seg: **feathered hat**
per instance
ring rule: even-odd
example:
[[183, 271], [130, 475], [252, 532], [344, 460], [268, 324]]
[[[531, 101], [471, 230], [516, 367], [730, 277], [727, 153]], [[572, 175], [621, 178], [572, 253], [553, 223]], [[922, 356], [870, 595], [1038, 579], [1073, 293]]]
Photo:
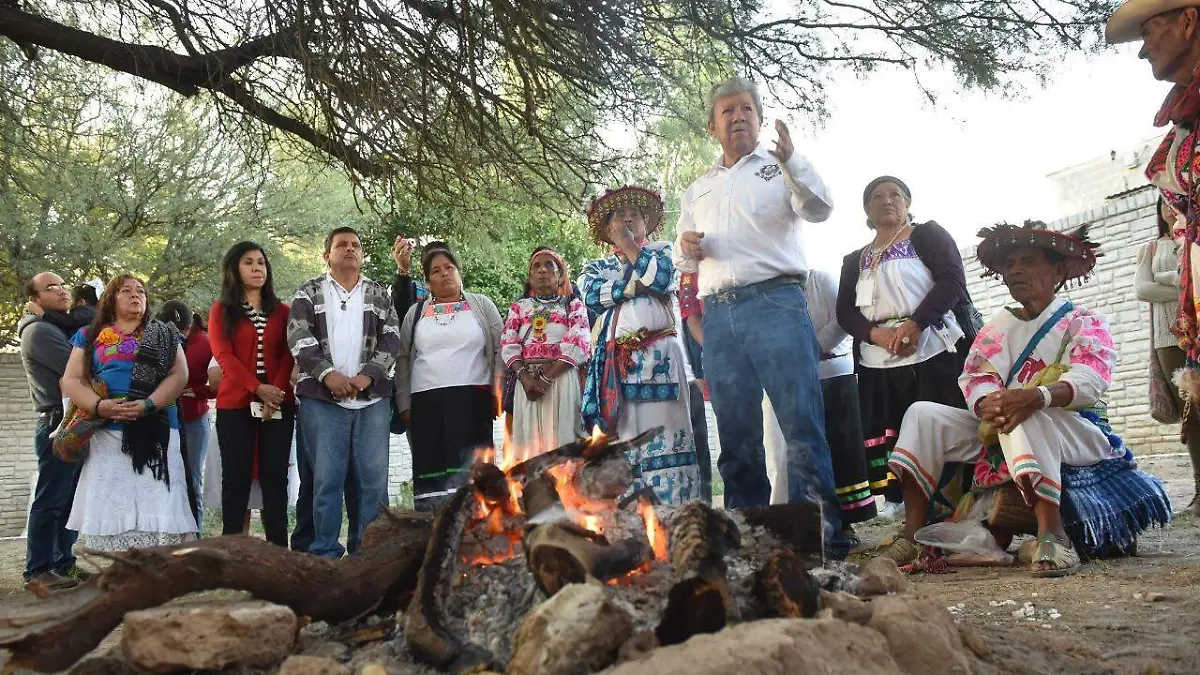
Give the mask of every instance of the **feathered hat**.
[[984, 268], [984, 277], [999, 277], [1001, 268], [1008, 253], [1015, 248], [1030, 246], [1038, 247], [1053, 251], [1063, 257], [1067, 267], [1067, 275], [1065, 281], [1080, 285], [1088, 280], [1097, 262], [1099, 244], [1089, 240], [1089, 225], [1085, 224], [1070, 233], [1053, 231], [1042, 221], [1028, 220], [1020, 226], [1003, 223], [979, 230], [978, 235], [982, 239], [977, 249], [977, 257]]

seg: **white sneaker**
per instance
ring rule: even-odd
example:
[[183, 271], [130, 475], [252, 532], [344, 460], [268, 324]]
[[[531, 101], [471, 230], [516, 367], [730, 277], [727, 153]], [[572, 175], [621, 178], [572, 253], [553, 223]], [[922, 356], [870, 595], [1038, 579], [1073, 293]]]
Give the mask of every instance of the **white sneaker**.
[[893, 521], [903, 519], [905, 515], [905, 510], [903, 504], [885, 501], [882, 507], [878, 508], [877, 513], [876, 520]]

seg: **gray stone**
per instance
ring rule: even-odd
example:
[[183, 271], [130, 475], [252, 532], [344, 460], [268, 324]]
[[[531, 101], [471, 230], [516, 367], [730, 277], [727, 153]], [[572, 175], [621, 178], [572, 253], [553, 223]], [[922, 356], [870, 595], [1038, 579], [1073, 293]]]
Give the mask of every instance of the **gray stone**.
[[615, 662], [619, 650], [633, 635], [634, 623], [628, 612], [612, 602], [602, 584], [595, 583], [567, 585], [550, 599], [534, 608], [521, 623], [514, 638], [513, 656], [506, 672], [510, 675], [573, 675], [595, 672]]
[[297, 626], [296, 616], [289, 608], [268, 603], [252, 601], [229, 604], [198, 603], [164, 607], [128, 613], [125, 617], [121, 640], [121, 649], [127, 661], [145, 671], [164, 673], [192, 670], [218, 670], [231, 666], [268, 667], [284, 659], [289, 653], [295, 641]]
[[[624, 663], [605, 671], [603, 675], [771, 675], [786, 674], [823, 675], [903, 675], [903, 671], [889, 652], [886, 640], [879, 633], [858, 625], [835, 620], [791, 619], [769, 619], [735, 625], [715, 634], [699, 635], [682, 644], [657, 649], [641, 659]], [[925, 675], [941, 672], [934, 669]]]
[[277, 675], [351, 675], [351, 670], [346, 666], [331, 659], [311, 656], [293, 655], [285, 659]]
[[889, 596], [877, 597], [872, 602], [874, 610], [868, 625], [884, 636], [896, 661], [910, 675], [971, 675], [971, 663], [957, 626], [952, 616], [940, 604], [918, 596]]
[[908, 579], [897, 568], [896, 564], [890, 559], [879, 557], [868, 559], [860, 568], [857, 574], [858, 580], [855, 586], [855, 593], [861, 597], [867, 597], [904, 592], [908, 587]]

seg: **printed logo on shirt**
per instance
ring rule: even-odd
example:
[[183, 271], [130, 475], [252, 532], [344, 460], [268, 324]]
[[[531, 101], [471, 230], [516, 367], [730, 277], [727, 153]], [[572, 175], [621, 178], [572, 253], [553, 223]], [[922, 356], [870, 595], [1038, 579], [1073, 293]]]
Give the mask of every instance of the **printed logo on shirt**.
[[768, 182], [781, 174], [781, 170], [778, 164], [774, 164], [764, 165], [755, 175]]

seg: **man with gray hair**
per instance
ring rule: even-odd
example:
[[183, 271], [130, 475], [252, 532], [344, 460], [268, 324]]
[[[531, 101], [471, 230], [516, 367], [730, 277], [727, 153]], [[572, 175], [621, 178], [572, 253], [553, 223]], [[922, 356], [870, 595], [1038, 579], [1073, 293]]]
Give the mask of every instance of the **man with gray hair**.
[[708, 130], [723, 150], [712, 167], [683, 193], [674, 256], [680, 271], [699, 272], [699, 294], [703, 302], [703, 368], [716, 416], [721, 445], [718, 467], [724, 481], [727, 508], [768, 505], [771, 490], [764, 461], [762, 399], [764, 390], [773, 403], [787, 446], [789, 501], [819, 501], [824, 502], [830, 553], [845, 555], [845, 546], [834, 488], [830, 451], [825, 438], [823, 402], [818, 378], [819, 346], [809, 317], [804, 291], [808, 268], [804, 255], [801, 223], [826, 221], [833, 207], [829, 191], [808, 160], [794, 151], [787, 125], [776, 120], [777, 140], [772, 151], [758, 142], [763, 103], [753, 82], [739, 76], [715, 85], [710, 93]]

